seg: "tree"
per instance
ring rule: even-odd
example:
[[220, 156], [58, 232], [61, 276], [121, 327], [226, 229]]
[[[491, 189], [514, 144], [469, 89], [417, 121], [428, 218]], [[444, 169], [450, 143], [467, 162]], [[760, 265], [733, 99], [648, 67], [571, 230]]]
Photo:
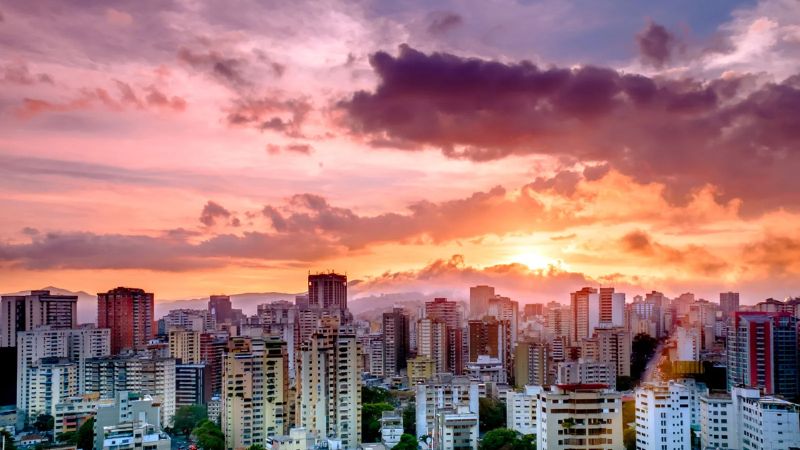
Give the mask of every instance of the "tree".
[[403, 422], [404, 432], [413, 436], [416, 436], [416, 410], [415, 403], [409, 403], [407, 407], [403, 411]]
[[204, 450], [225, 450], [225, 438], [219, 426], [207, 419], [200, 422], [196, 428], [191, 433], [195, 436], [200, 447]]
[[95, 420], [94, 417], [89, 417], [80, 427], [77, 432], [77, 441], [76, 439], [77, 448], [81, 450], [92, 450], [94, 446], [94, 424]]
[[54, 419], [52, 415], [46, 414], [40, 414], [37, 418], [33, 425], [36, 430], [42, 432], [48, 432], [53, 430], [54, 426]]
[[419, 448], [418, 445], [417, 440], [415, 436], [407, 433], [401, 435], [400, 441], [393, 448], [393, 450], [416, 450]]
[[366, 403], [362, 405], [362, 442], [368, 443], [373, 442], [378, 442], [380, 437], [380, 419], [383, 411], [390, 411], [395, 410], [393, 406], [387, 403]]
[[479, 450], [512, 450], [514, 444], [517, 439], [517, 434], [515, 431], [505, 428], [497, 428], [486, 433], [480, 441]]
[[373, 403], [391, 403], [392, 399], [390, 392], [386, 389], [378, 387], [362, 386], [362, 404]]
[[14, 439], [10, 432], [4, 428], [0, 430], [0, 437], [1, 435], [4, 441], [4, 446], [5, 450], [16, 450], [16, 447], [14, 443]]
[[635, 425], [631, 427], [626, 427], [623, 432], [623, 443], [626, 450], [636, 450], [636, 432]]
[[176, 412], [173, 418], [173, 428], [176, 433], [182, 433], [187, 436], [200, 422], [207, 419], [207, 410], [205, 406], [199, 405], [187, 405], [179, 408]]
[[59, 442], [71, 445], [77, 445], [77, 439], [78, 435], [77, 431], [71, 431], [69, 432], [60, 433], [56, 436], [56, 440]]
[[504, 403], [496, 399], [484, 398], [479, 398], [479, 422], [480, 432], [483, 433], [499, 428], [506, 428], [506, 407]]
[[640, 379], [646, 368], [648, 363], [653, 356], [658, 343], [658, 340], [645, 333], [639, 333], [633, 339], [631, 348], [632, 352], [631, 359], [631, 377], [634, 382], [638, 382]]
[[499, 428], [486, 433], [481, 440], [479, 446], [479, 450], [536, 450], [535, 437], [532, 435], [521, 435], [513, 430], [505, 428]]

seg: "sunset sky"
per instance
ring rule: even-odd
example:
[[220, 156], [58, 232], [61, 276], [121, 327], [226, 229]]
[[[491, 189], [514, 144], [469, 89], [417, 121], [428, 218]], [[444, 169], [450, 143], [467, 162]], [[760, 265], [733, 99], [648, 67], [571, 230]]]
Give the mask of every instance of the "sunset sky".
[[715, 300], [719, 291], [741, 291], [743, 304], [800, 294], [800, 0], [667, 2], [479, 0], [471, 1], [75, 1], [0, 0], [0, 293], [53, 286], [98, 293], [123, 284], [155, 291], [157, 299], [181, 299], [217, 293], [304, 291], [306, 272], [332, 269], [349, 274], [352, 294], [448, 291], [464, 297], [470, 284], [488, 283], [522, 301], [568, 301], [568, 292], [585, 285], [616, 286], [630, 296], [655, 289], [672, 296], [688, 291]]

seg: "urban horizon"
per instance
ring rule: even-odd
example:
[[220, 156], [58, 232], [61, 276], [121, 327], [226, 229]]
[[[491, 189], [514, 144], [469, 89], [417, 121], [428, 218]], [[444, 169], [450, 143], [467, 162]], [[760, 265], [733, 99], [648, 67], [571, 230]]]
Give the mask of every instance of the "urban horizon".
[[2, 450], [800, 450], [800, 0], [408, 0], [0, 0], [0, 362], [0, 436]]

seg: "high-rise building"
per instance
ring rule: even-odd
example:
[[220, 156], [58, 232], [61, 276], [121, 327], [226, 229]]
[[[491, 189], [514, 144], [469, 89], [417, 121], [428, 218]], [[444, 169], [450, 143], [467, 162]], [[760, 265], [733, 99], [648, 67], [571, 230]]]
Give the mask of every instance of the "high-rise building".
[[40, 326], [46, 325], [53, 329], [64, 329], [75, 328], [76, 324], [78, 296], [74, 295], [55, 295], [46, 290], [34, 290], [28, 295], [17, 295], [1, 296], [0, 301], [0, 347], [15, 347], [17, 343], [17, 333], [32, 330]]
[[647, 449], [678, 450], [691, 450], [691, 409], [689, 388], [679, 383], [671, 381], [667, 383], [646, 383], [636, 389], [636, 436], [637, 448]]
[[507, 377], [513, 376], [511, 332], [511, 327], [508, 321], [498, 320], [490, 316], [488, 316], [481, 320], [469, 320], [469, 363], [477, 362], [479, 355], [486, 355], [499, 360], [507, 372]]
[[321, 321], [319, 327], [301, 347], [298, 360], [296, 416], [295, 426], [306, 428], [320, 438], [340, 441], [344, 449], [355, 449], [361, 438], [361, 354], [354, 326], [339, 326], [338, 321], [332, 317]]
[[412, 385], [425, 382], [434, 376], [437, 372], [436, 362], [431, 358], [427, 356], [417, 356], [416, 358], [410, 358], [407, 362], [407, 372], [409, 381], [409, 385]]
[[623, 427], [621, 394], [600, 385], [582, 385], [557, 385], [540, 393], [537, 405], [537, 448], [552, 450], [564, 450], [580, 448], [598, 448], [618, 450], [624, 448], [622, 433]]
[[331, 272], [329, 273], [308, 274], [308, 301], [310, 307], [326, 308], [337, 308], [342, 311], [347, 310], [347, 276]]
[[560, 362], [557, 367], [556, 384], [585, 384], [589, 385], [602, 384], [613, 390], [616, 389], [616, 380], [617, 376], [616, 367], [610, 363], [594, 361], [577, 360], [579, 361], [572, 361]]
[[580, 343], [583, 338], [591, 337], [591, 329], [590, 316], [592, 311], [591, 304], [592, 304], [591, 297], [597, 295], [597, 290], [590, 287], [586, 287], [570, 294], [570, 301], [571, 323], [572, 327], [571, 332], [571, 342], [574, 344]]
[[739, 309], [739, 292], [724, 292], [719, 294], [720, 308], [724, 316], [726, 317], [730, 316]]
[[246, 343], [225, 354], [221, 417], [221, 427], [225, 436], [227, 448], [243, 448], [255, 445], [265, 446], [269, 437], [287, 434], [289, 425], [288, 416], [289, 393], [288, 386], [288, 355], [286, 343], [275, 337], [270, 337], [265, 339], [255, 338]]
[[172, 329], [182, 329], [203, 332], [213, 331], [216, 324], [212, 315], [208, 310], [182, 309], [175, 309], [170, 311], [163, 317], [165, 329], [165, 333]]
[[176, 409], [175, 403], [176, 369], [175, 359], [171, 358], [127, 356], [114, 356], [102, 358], [94, 358], [86, 360], [86, 392], [98, 392], [102, 398], [115, 398], [122, 390], [149, 395], [160, 403], [161, 422], [166, 423], [171, 423]]
[[527, 320], [536, 316], [542, 316], [544, 313], [544, 305], [541, 303], [534, 303], [530, 304], [526, 304], [524, 307], [524, 311], [523, 313]]
[[569, 306], [565, 306], [554, 302], [550, 302], [547, 307], [545, 329], [548, 339], [554, 339], [563, 337], [569, 339], [572, 334], [571, 331], [571, 310]]
[[571, 293], [571, 315], [573, 327], [572, 332], [572, 345], [579, 344], [583, 338], [591, 338], [597, 328], [620, 327], [625, 326], [625, 293], [616, 293], [613, 287], [609, 287], [597, 289], [588, 286], [578, 291]]
[[176, 408], [192, 405], [207, 405], [210, 400], [212, 394], [211, 389], [211, 382], [209, 374], [209, 366], [204, 363], [192, 363], [188, 364], [176, 364], [175, 369], [175, 402]]
[[55, 416], [57, 404], [69, 398], [78, 394], [79, 387], [78, 378], [78, 365], [66, 358], [42, 358], [25, 370], [25, 390], [19, 392], [19, 396], [23, 399], [22, 403], [17, 405], [17, 414], [24, 414], [28, 422], [33, 422], [39, 415], [44, 414]]
[[521, 342], [515, 347], [514, 368], [514, 382], [516, 387], [521, 388], [527, 385], [533, 385], [544, 386], [549, 384], [549, 354], [547, 344], [542, 342]]
[[461, 311], [458, 303], [453, 301], [449, 301], [445, 298], [436, 298], [432, 301], [425, 302], [425, 318], [441, 321], [445, 324], [447, 337], [446, 349], [447, 366], [446, 370], [450, 372], [458, 375], [462, 374], [466, 362], [464, 356], [464, 333], [461, 327]]
[[448, 339], [446, 325], [443, 321], [427, 317], [418, 320], [416, 329], [417, 331], [417, 355], [430, 358], [434, 361], [437, 373], [442, 373], [447, 372], [448, 366], [448, 347], [447, 343]]
[[595, 332], [598, 345], [598, 351], [597, 360], [611, 365], [615, 370], [617, 377], [630, 376], [631, 350], [631, 341], [629, 332], [622, 327], [615, 327], [611, 328], [598, 328]]
[[223, 356], [227, 343], [227, 337], [219, 336], [209, 333], [204, 333], [200, 335], [200, 345], [201, 361], [208, 365], [209, 375], [212, 395], [221, 393], [222, 383], [222, 364]]
[[730, 394], [722, 393], [707, 392], [699, 396], [700, 420], [700, 441], [702, 449], [736, 449], [738, 444], [736, 425], [736, 413]]
[[202, 360], [200, 340], [200, 332], [196, 331], [175, 329], [169, 332], [169, 352], [171, 357], [176, 359], [179, 364], [197, 364]]
[[31, 368], [36, 367], [44, 359], [67, 360], [75, 364], [76, 368], [75, 380], [77, 393], [86, 392], [85, 380], [87, 359], [106, 356], [110, 355], [110, 334], [108, 329], [98, 329], [91, 326], [85, 326], [75, 329], [51, 329], [47, 327], [41, 327], [31, 331], [20, 332], [17, 336], [17, 381], [16, 400], [17, 408], [24, 411], [29, 410], [28, 399], [31, 389], [27, 384], [33, 375], [28, 373]]
[[502, 321], [507, 321], [511, 327], [510, 329], [512, 346], [515, 346], [517, 341], [519, 324], [518, 311], [518, 302], [514, 301], [507, 297], [499, 296], [493, 296], [489, 301], [488, 311], [487, 315], [492, 316]]
[[798, 319], [786, 312], [772, 313], [739, 311], [734, 313], [733, 322], [728, 332], [727, 347], [727, 360], [728, 390], [737, 387], [746, 387], [763, 389], [766, 394], [778, 394], [792, 399], [799, 393], [798, 386]]
[[389, 376], [398, 375], [402, 369], [406, 369], [406, 362], [408, 355], [409, 317], [402, 308], [395, 307], [392, 311], [383, 313], [382, 319], [383, 339], [385, 360], [384, 369], [384, 375]]
[[450, 301], [445, 298], [434, 298], [434, 300], [425, 303], [425, 317], [442, 321], [450, 328], [461, 328], [461, 314], [459, 304], [454, 301]]
[[[416, 385], [416, 434], [419, 439], [427, 436], [434, 437], [437, 429], [437, 418], [440, 412], [451, 410], [460, 406], [467, 406], [466, 412], [478, 415], [479, 407], [479, 388], [478, 383], [465, 377], [454, 376], [450, 374], [437, 374], [435, 377], [423, 383]], [[434, 441], [432, 448], [437, 448]]]
[[470, 312], [469, 317], [473, 319], [479, 319], [488, 313], [489, 299], [495, 296], [495, 287], [484, 285], [479, 285], [470, 288]]
[[209, 298], [208, 309], [213, 321], [218, 324], [227, 323], [232, 323], [233, 319], [233, 311], [230, 296], [226, 295], [211, 295]]
[[149, 342], [155, 335], [153, 326], [154, 320], [154, 295], [143, 290], [134, 288], [119, 287], [104, 293], [98, 293], [98, 327], [111, 329], [111, 354], [118, 354], [124, 350], [140, 351], [146, 349]]

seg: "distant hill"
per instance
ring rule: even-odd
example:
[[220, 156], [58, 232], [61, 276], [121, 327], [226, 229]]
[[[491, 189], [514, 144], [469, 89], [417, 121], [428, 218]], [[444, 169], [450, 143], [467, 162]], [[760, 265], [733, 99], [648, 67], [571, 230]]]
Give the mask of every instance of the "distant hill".
[[[233, 308], [238, 309], [242, 309], [246, 315], [251, 315], [255, 314], [259, 304], [270, 303], [283, 300], [295, 303], [295, 297], [301, 294], [272, 292], [266, 292], [264, 293], [252, 293], [232, 294], [230, 295]], [[208, 306], [209, 297], [205, 297], [182, 300], [172, 300], [160, 301], [156, 297], [155, 314], [158, 319], [166, 314], [169, 310], [181, 308], [198, 309], [206, 309]]]

